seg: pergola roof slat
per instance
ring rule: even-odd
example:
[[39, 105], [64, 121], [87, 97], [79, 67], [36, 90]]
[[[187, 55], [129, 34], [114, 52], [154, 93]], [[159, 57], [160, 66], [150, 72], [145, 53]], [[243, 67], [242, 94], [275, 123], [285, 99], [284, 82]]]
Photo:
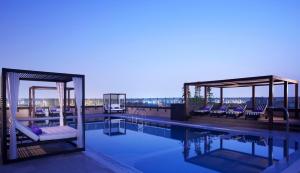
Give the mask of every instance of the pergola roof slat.
[[56, 82], [68, 82], [72, 81], [72, 78], [75, 77], [83, 77], [83, 75], [73, 74], [57, 73], [51, 72], [35, 71], [25, 70], [13, 69], [3, 68], [4, 71], [10, 72], [14, 72], [19, 74], [20, 76], [20, 80], [37, 81]]
[[272, 75], [267, 75], [269, 76], [259, 76], [253, 77], [239, 78], [222, 80], [206, 81], [202, 81], [185, 83], [185, 85], [192, 85], [199, 86], [227, 88], [236, 87], [241, 87], [260, 86], [265, 86], [269, 85], [270, 80], [273, 80], [275, 86], [276, 85], [280, 85], [284, 83], [284, 82], [288, 82], [290, 84], [298, 84], [298, 81], [296, 80], [289, 79], [276, 76]]

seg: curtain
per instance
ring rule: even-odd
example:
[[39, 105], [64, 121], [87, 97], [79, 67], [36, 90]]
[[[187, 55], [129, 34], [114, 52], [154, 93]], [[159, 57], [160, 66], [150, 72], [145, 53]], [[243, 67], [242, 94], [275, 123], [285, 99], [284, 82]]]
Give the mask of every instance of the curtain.
[[64, 124], [63, 112], [64, 96], [64, 83], [58, 82], [56, 83], [59, 96], [59, 100], [60, 112], [60, 116], [59, 123], [60, 121], [60, 126], [63, 126]]
[[82, 78], [74, 77], [73, 76], [74, 87], [75, 97], [77, 112], [77, 146], [78, 148], [82, 148], [83, 146], [83, 135], [82, 118], [81, 110], [82, 106], [82, 99], [83, 95], [82, 90]]
[[7, 75], [6, 87], [7, 91], [7, 97], [9, 105], [10, 106], [9, 109], [11, 116], [8, 117], [9, 127], [10, 137], [10, 141], [9, 158], [11, 159], [15, 159], [18, 157], [17, 150], [16, 131], [16, 115], [18, 102], [19, 88], [20, 81], [19, 80], [19, 75], [18, 73], [8, 72]]

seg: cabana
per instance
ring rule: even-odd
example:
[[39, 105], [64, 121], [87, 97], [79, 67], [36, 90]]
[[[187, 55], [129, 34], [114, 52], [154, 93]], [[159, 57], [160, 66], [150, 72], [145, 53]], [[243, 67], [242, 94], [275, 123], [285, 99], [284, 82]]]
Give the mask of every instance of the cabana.
[[108, 114], [115, 113], [125, 113], [126, 109], [126, 94], [120, 93], [109, 93], [107, 94], [103, 94], [103, 109], [105, 113], [110, 113]]
[[[2, 104], [1, 115], [2, 126], [1, 141], [2, 142], [1, 147], [2, 159], [3, 163], [6, 163], [49, 155], [81, 151], [85, 150], [85, 141], [84, 143], [85, 135], [84, 131], [85, 103], [85, 75], [47, 72], [2, 68], [1, 91]], [[59, 118], [59, 126], [51, 127], [28, 127], [23, 123], [18, 120], [16, 116], [18, 103], [19, 85], [22, 80], [27, 81], [54, 82], [57, 84], [57, 88], [59, 95], [59, 103], [62, 108]], [[74, 88], [77, 113], [77, 123], [72, 127], [66, 125], [65, 117], [63, 115], [66, 109], [67, 103], [66, 104], [67, 85], [69, 82], [73, 82]], [[24, 154], [27, 150], [27, 147], [34, 147], [34, 153]], [[50, 149], [46, 149], [46, 145], [50, 145], [55, 146], [59, 150]], [[34, 121], [34, 118], [30, 119], [27, 121]], [[22, 143], [24, 139], [26, 139], [26, 143]]]
[[[257, 86], [268, 86], [269, 90], [268, 103], [268, 108], [273, 107], [273, 96], [274, 86], [280, 85], [284, 85], [284, 103], [283, 107], [288, 109], [288, 85], [295, 85], [294, 99], [295, 97], [295, 117], [299, 118], [298, 117], [299, 102], [298, 101], [298, 82], [299, 81], [280, 77], [272, 75], [266, 76], [261, 76], [241, 78], [221, 80], [207, 81], [203, 81], [184, 83], [184, 102], [185, 106], [186, 116], [188, 116], [192, 108], [190, 106], [190, 100], [189, 96], [190, 92], [189, 87], [191, 86], [200, 87], [204, 87], [204, 105], [208, 105], [208, 88], [220, 88], [220, 105], [223, 105], [223, 89], [229, 88], [242, 87], [252, 87], [252, 109], [255, 109], [256, 105], [255, 100], [256, 95], [255, 94], [255, 90]], [[273, 127], [273, 113], [270, 112], [268, 116], [269, 122], [269, 128], [272, 129]]]

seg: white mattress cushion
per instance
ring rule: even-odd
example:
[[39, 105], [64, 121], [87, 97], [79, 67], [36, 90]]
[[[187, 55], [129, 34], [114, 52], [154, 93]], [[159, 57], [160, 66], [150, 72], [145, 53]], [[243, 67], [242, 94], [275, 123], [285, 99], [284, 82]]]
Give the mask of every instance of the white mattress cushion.
[[16, 125], [16, 128], [30, 138], [35, 141], [38, 141], [39, 140], [39, 136], [32, 132], [32, 130], [26, 126], [17, 121], [15, 121]]
[[111, 109], [120, 109], [120, 105], [118, 104], [111, 104]]
[[209, 110], [194, 110], [194, 112], [209, 112]]
[[41, 128], [43, 133], [38, 137], [40, 137], [40, 141], [54, 140], [61, 139], [72, 138], [77, 137], [77, 130], [71, 127], [67, 126], [57, 126], [53, 127], [47, 127]]
[[123, 111], [125, 109], [117, 108], [112, 108], [111, 111]]

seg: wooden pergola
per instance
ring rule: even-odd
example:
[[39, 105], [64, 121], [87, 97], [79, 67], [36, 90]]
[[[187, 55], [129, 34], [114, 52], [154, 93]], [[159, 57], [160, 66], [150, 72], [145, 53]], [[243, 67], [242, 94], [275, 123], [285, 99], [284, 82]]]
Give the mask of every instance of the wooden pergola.
[[[220, 104], [223, 105], [223, 89], [227, 88], [246, 87], [252, 87], [252, 108], [256, 107], [255, 106], [255, 90], [257, 86], [268, 86], [269, 90], [268, 101], [268, 107], [273, 107], [273, 96], [274, 86], [280, 85], [284, 85], [284, 103], [283, 107], [288, 109], [288, 85], [294, 85], [295, 87], [294, 98], [295, 96], [295, 116], [298, 117], [298, 111], [299, 107], [298, 96], [299, 96], [298, 89], [298, 82], [299, 81], [280, 77], [272, 75], [267, 76], [261, 76], [241, 78], [221, 80], [207, 81], [203, 81], [184, 83], [184, 98], [186, 114], [187, 116], [189, 113], [189, 87], [191, 86], [204, 87], [204, 104], [206, 105], [208, 101], [208, 88], [220, 88]], [[273, 116], [274, 115], [270, 114], [269, 119], [269, 123], [273, 125]]]
[[[34, 116], [33, 112], [35, 109], [35, 99], [36, 91], [39, 90], [57, 90], [57, 87], [40, 86], [31, 86], [29, 89], [29, 117], [32, 117], [33, 114]], [[70, 100], [71, 102], [70, 96], [70, 92], [75, 89], [73, 88], [71, 88], [67, 87], [66, 90], [66, 99], [67, 101], [66, 106], [69, 107], [70, 107]]]

